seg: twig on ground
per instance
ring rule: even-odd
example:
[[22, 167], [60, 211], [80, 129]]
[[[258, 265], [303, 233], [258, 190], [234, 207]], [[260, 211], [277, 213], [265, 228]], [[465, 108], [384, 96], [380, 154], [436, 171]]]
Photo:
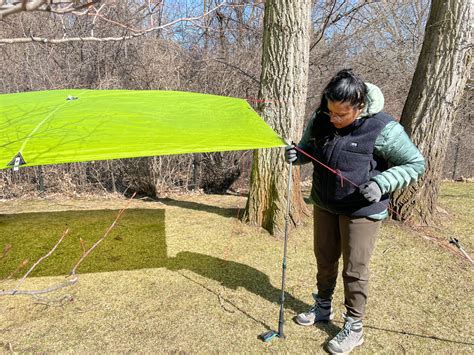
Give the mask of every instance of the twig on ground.
[[33, 296], [37, 301], [34, 303], [38, 305], [52, 306], [61, 307], [65, 305], [63, 304], [69, 303], [74, 301], [74, 297], [70, 295], [65, 295], [61, 297], [56, 299], [52, 299], [41, 297], [35, 295]]
[[129, 206], [133, 198], [135, 197], [136, 193], [134, 193], [124, 208], [120, 210], [116, 218], [112, 224], [111, 224], [102, 237], [98, 240], [86, 251], [83, 254], [76, 264], [73, 267], [69, 275], [72, 276], [76, 275], [76, 273], [77, 269], [84, 259], [103, 241], [110, 233], [116, 225], [122, 216], [125, 211]]
[[[35, 268], [44, 260], [54, 253], [59, 244], [60, 244], [68, 233], [70, 229], [66, 229], [62, 236], [49, 252], [43, 256], [34, 264], [29, 269], [12, 290], [0, 290], [0, 296], [7, 295], [29, 295], [34, 297], [38, 300], [40, 304], [51, 305], [55, 303], [59, 303], [59, 305], [63, 305], [67, 301], [71, 301], [73, 300], [72, 296], [64, 296], [56, 300], [52, 300], [45, 298], [38, 297], [38, 295], [48, 293], [71, 286], [78, 282], [78, 277], [76, 274], [77, 269], [82, 262], [110, 233], [115, 227], [125, 211], [129, 206], [135, 195], [134, 193], [124, 208], [120, 210], [117, 216], [113, 222], [108, 228], [101, 238], [94, 243], [88, 250], [85, 250], [85, 245], [81, 238], [81, 245], [83, 248], [83, 253], [81, 257], [73, 267], [65, 282], [39, 290], [19, 290], [19, 288]], [[27, 261], [23, 261], [19, 266], [25, 266]]]
[[[19, 291], [18, 289], [23, 283], [28, 276], [40, 263], [51, 255], [55, 251], [58, 246], [63, 240], [70, 230], [66, 229], [61, 237], [58, 241], [49, 252], [37, 260], [19, 281], [15, 287], [11, 290], [4, 291], [0, 291], [0, 296], [5, 295], [28, 294], [33, 295], [39, 293], [43, 293], [44, 290], [38, 291]], [[20, 264], [15, 271], [12, 272], [3, 282], [10, 279], [23, 268], [27, 265], [29, 259], [24, 259]], [[48, 292], [51, 292], [53, 290], [48, 289]], [[58, 288], [66, 287], [62, 286]]]
[[0, 257], [0, 261], [5, 258], [10, 251], [12, 247], [11, 244], [9, 244], [5, 245], [5, 246], [1, 256]]
[[3, 280], [0, 280], [0, 283], [6, 282], [7, 280], [11, 280], [15, 275], [27, 265], [29, 260], [27, 259], [26, 259], [22, 261], [18, 266], [8, 277]]
[[42, 257], [34, 264], [31, 267], [26, 273], [20, 280], [17, 285], [14, 289], [13, 291], [15, 291], [21, 286], [24, 281], [28, 276], [36, 267], [38, 265], [44, 260], [50, 256], [55, 251], [58, 246], [69, 232], [69, 231], [68, 227], [64, 232], [60, 239], [58, 241], [48, 253]]

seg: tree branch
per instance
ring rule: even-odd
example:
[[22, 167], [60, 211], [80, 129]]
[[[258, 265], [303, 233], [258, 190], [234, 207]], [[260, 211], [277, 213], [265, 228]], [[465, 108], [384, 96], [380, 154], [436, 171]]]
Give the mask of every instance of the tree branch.
[[22, 12], [43, 11], [52, 12], [58, 14], [64, 14], [90, 7], [91, 6], [101, 1], [102, 0], [91, 0], [81, 4], [81, 1], [65, 0], [22, 0], [20, 1], [11, 1], [11, 2], [0, 6], [0, 20], [13, 14]]
[[77, 278], [69, 280], [59, 285], [53, 286], [49, 288], [41, 290], [27, 291], [22, 291], [18, 289], [23, 283], [28, 276], [40, 263], [51, 255], [52, 255], [58, 246], [63, 240], [68, 233], [70, 229], [66, 229], [62, 236], [49, 252], [37, 260], [19, 281], [16, 286], [11, 290], [4, 291], [0, 291], [0, 296], [5, 295], [18, 295], [25, 294], [34, 295], [38, 294], [47, 293], [68, 286], [77, 282]]
[[[67, 277], [73, 276], [73, 278], [69, 279], [62, 283], [39, 290], [18, 290], [28, 276], [40, 263], [51, 255], [69, 232], [69, 229], [66, 229], [62, 236], [50, 251], [39, 259], [26, 273], [19, 281], [17, 285], [11, 290], [0, 290], [0, 296], [9, 295], [28, 295], [33, 296], [48, 293], [73, 285], [78, 282], [78, 277], [76, 274], [77, 269], [83, 261], [110, 233], [115, 227], [125, 211], [129, 206], [136, 193], [134, 193], [124, 208], [121, 209], [112, 224], [108, 228], [102, 237], [93, 244], [93, 246], [86, 251], [84, 250], [82, 255], [78, 262], [73, 267], [70, 273]], [[12, 247], [5, 247], [6, 253]], [[84, 249], [84, 245], [81, 238], [81, 245]]]
[[260, 83], [260, 81], [253, 75], [247, 72], [241, 68], [224, 60], [217, 58], [210, 58], [210, 60], [212, 60], [230, 67], [236, 70], [249, 78], [254, 82], [259, 85]]
[[98, 240], [86, 251], [83, 254], [79, 260], [73, 267], [70, 273], [70, 276], [74, 276], [76, 273], [76, 271], [79, 266], [86, 257], [105, 239], [110, 233], [116, 225], [122, 216], [125, 211], [129, 206], [132, 200], [135, 196], [137, 192], [135, 192], [130, 199], [127, 204], [124, 208], [120, 210], [116, 218], [112, 224], [111, 224], [102, 237]]
[[17, 292], [16, 291], [22, 284], [27, 277], [35, 268], [38, 265], [44, 260], [50, 256], [55, 251], [58, 246], [63, 240], [68, 233], [70, 229], [66, 229], [61, 237], [58, 241], [48, 253], [39, 259], [31, 267], [20, 280], [17, 285], [13, 290], [13, 292]]
[[39, 9], [39, 8], [47, 3], [47, 0], [35, 0], [31, 1], [23, 0], [22, 1], [16, 4], [10, 4], [12, 5], [7, 4], [6, 6], [0, 7], [0, 20], [6, 17], [7, 16], [17, 13], [27, 11], [35, 11]]
[[[203, 18], [216, 11], [226, 5], [228, 1], [224, 1], [203, 14], [199, 16], [183, 18], [180, 18], [160, 26], [156, 26], [143, 30], [138, 30], [130, 28], [130, 27], [105, 18], [97, 13], [89, 15], [96, 16], [104, 20], [126, 28], [134, 33], [128, 35], [116, 37], [97, 37], [93, 36], [83, 37], [77, 37], [54, 39], [34, 36], [19, 38], [12, 38], [0, 39], [0, 45], [37, 42], [52, 44], [56, 44], [74, 42], [85, 42], [87, 41], [92, 42], [123, 41], [143, 36], [149, 33], [157, 31], [174, 25], [181, 22], [192, 22]], [[0, 10], [0, 19], [2, 18]], [[79, 15], [84, 15], [84, 13]]]
[[331, 17], [336, 13], [335, 7], [337, 2], [335, 0], [333, 3], [329, 13], [326, 18], [323, 25], [322, 29], [319, 31], [317, 39], [313, 43], [310, 48], [310, 51], [312, 51], [322, 39], [327, 29], [338, 22], [342, 19], [351, 15], [353, 15], [359, 11], [360, 9], [369, 4], [379, 2], [379, 0], [374, 0], [371, 2], [365, 1], [361, 4], [355, 6], [344, 13], [339, 13], [331, 22]]

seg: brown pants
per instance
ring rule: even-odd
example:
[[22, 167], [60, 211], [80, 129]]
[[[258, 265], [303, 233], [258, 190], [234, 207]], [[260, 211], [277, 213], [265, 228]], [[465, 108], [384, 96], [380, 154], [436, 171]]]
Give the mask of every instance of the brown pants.
[[364, 317], [368, 293], [368, 285], [369, 273], [368, 264], [374, 248], [378, 229], [381, 222], [365, 218], [352, 218], [347, 216], [334, 214], [314, 206], [314, 248], [317, 264], [317, 281], [318, 297], [325, 299], [331, 299], [335, 288], [338, 271], [338, 262], [342, 251], [343, 259], [343, 273], [345, 304], [347, 311], [347, 315], [355, 319], [360, 319]]

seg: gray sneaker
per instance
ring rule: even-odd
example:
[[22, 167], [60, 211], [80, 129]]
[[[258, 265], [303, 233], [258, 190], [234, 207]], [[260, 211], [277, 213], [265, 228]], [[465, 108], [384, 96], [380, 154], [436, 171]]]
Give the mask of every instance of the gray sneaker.
[[361, 345], [364, 341], [363, 336], [363, 327], [362, 320], [356, 320], [348, 316], [344, 316], [345, 320], [344, 326], [338, 334], [329, 342], [327, 346], [327, 350], [332, 354], [348, 354], [357, 346]]
[[310, 326], [318, 322], [326, 322], [333, 319], [333, 312], [331, 304], [332, 299], [325, 299], [319, 298], [316, 294], [312, 294], [315, 301], [314, 305], [306, 312], [298, 314], [295, 318], [295, 322], [300, 325], [305, 326]]

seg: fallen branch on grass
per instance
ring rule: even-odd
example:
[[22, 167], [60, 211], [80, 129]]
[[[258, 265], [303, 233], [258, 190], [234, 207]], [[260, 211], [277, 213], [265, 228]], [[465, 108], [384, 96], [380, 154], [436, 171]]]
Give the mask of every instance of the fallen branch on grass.
[[[100, 239], [99, 239], [87, 250], [85, 250], [84, 245], [81, 239], [81, 245], [83, 249], [83, 254], [77, 262], [72, 268], [70, 274], [66, 277], [66, 281], [40, 290], [19, 290], [20, 287], [31, 273], [40, 263], [53, 254], [59, 245], [64, 239], [69, 232], [69, 229], [66, 229], [61, 237], [49, 252], [37, 260], [24, 275], [13, 289], [9, 290], [0, 290], [0, 296], [11, 295], [25, 295], [36, 296], [42, 294], [50, 293], [54, 291], [74, 285], [78, 280], [76, 273], [79, 266], [90, 254], [110, 233], [115, 227], [130, 204], [135, 195], [134, 193], [125, 207], [120, 210], [115, 219]], [[7, 245], [4, 249], [4, 253], [0, 256], [0, 260], [4, 258], [11, 249], [11, 245]], [[27, 264], [27, 259], [20, 264], [20, 266], [6, 280], [11, 279], [16, 272]]]

